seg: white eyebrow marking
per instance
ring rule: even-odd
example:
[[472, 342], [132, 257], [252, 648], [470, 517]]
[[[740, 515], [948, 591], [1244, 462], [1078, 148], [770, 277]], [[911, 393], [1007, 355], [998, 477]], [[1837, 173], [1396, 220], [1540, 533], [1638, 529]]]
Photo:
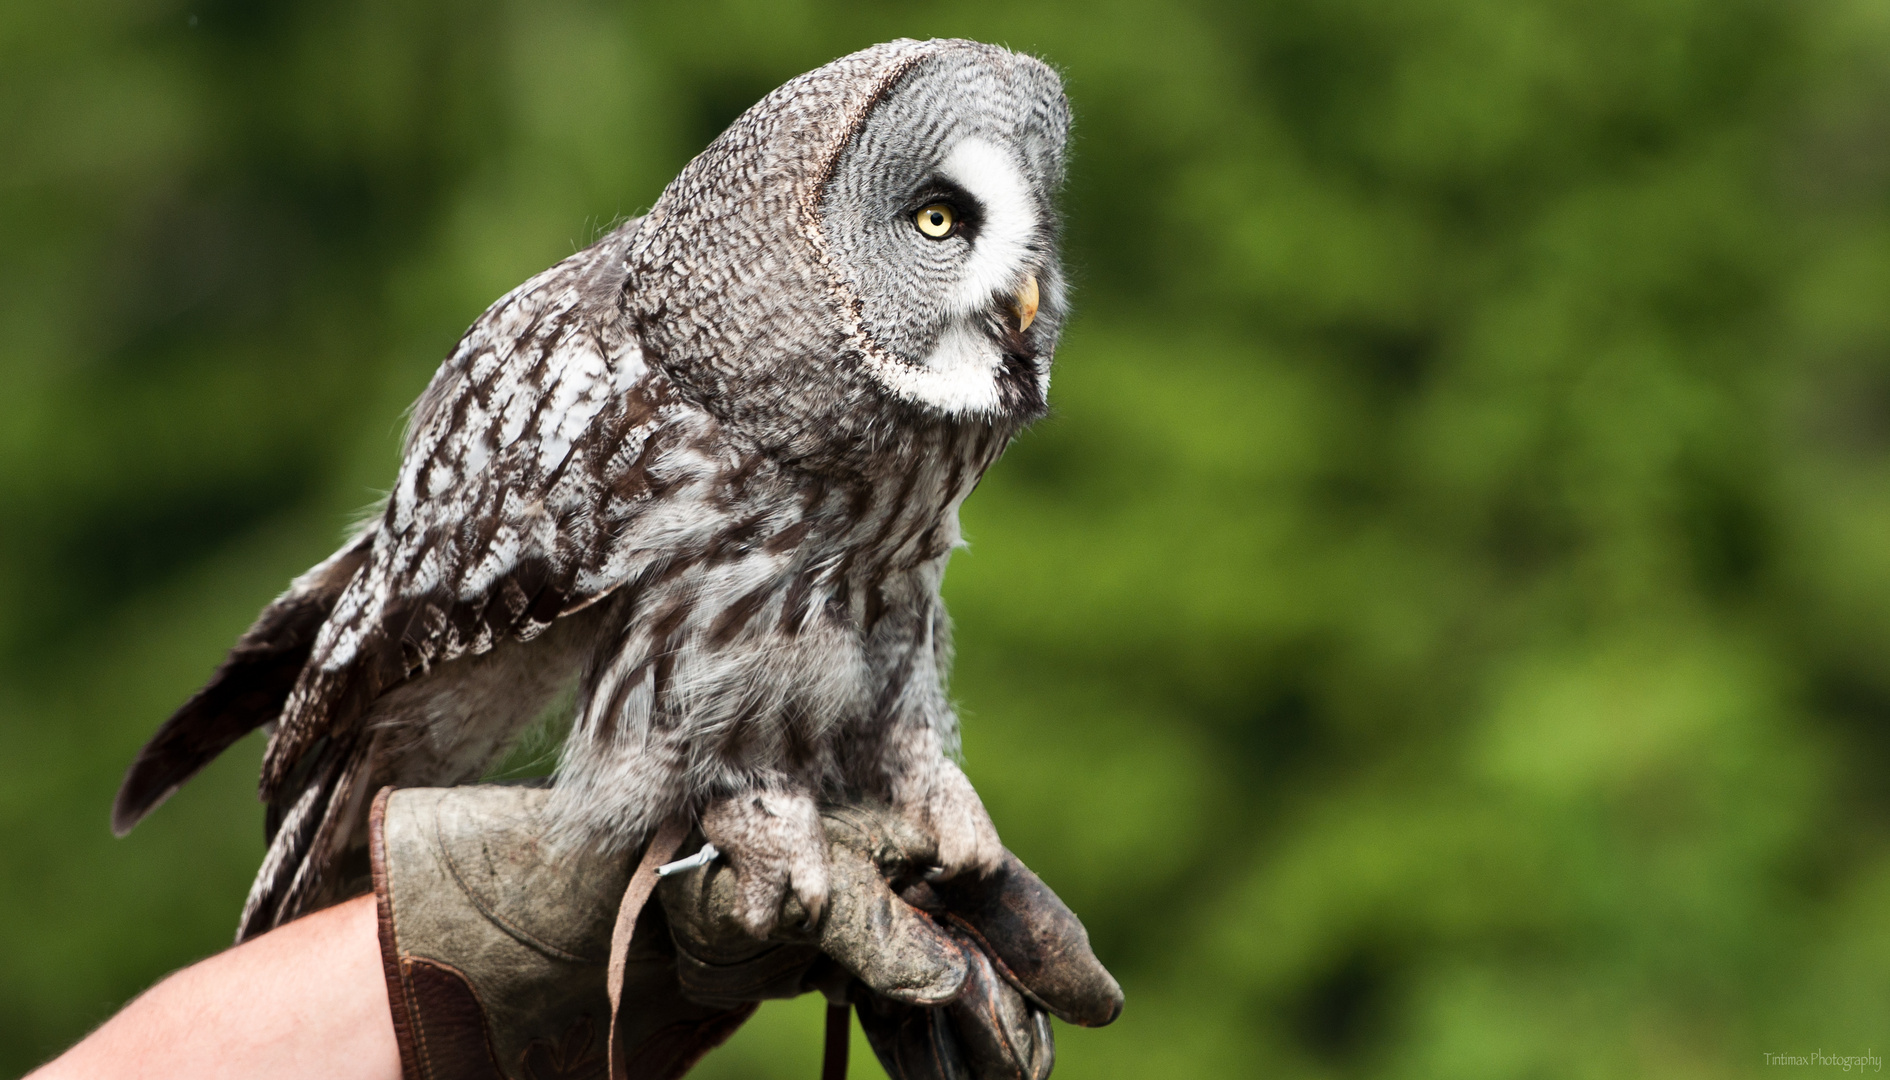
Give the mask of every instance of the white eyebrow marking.
[[947, 300], [954, 314], [967, 315], [981, 311], [995, 294], [1008, 293], [1016, 287], [1028, 265], [1031, 244], [1039, 227], [1037, 207], [1021, 169], [1009, 153], [981, 138], [967, 137], [951, 148], [940, 168], [940, 173], [966, 190], [982, 204], [984, 215], [961, 279]]

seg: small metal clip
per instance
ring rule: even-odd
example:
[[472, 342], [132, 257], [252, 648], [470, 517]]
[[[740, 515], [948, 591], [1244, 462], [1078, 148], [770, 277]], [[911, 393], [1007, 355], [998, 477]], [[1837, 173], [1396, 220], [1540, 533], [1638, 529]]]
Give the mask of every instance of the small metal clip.
[[712, 843], [705, 843], [701, 850], [693, 855], [661, 865], [656, 870], [657, 877], [666, 877], [673, 874], [695, 869], [712, 863], [721, 854]]

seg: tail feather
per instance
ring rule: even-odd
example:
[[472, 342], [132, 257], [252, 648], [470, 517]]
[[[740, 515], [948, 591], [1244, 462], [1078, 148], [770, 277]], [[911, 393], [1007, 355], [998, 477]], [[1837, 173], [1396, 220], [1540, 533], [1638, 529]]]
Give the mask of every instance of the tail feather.
[[371, 533], [364, 533], [335, 555], [295, 580], [290, 589], [263, 611], [203, 687], [163, 724], [130, 765], [114, 803], [111, 822], [114, 833], [121, 837], [224, 750], [251, 731], [276, 718], [310, 654], [317, 636], [344, 588], [366, 561], [371, 544]]
[[313, 783], [304, 788], [300, 796], [287, 810], [280, 825], [275, 831], [242, 909], [235, 941], [239, 943], [275, 927], [282, 899], [300, 869], [332, 795], [332, 787], [325, 783]]
[[244, 905], [236, 939], [240, 943], [339, 899], [348, 886], [343, 863], [347, 849], [364, 841], [353, 826], [363, 810], [369, 754], [363, 746], [332, 742], [310, 752], [317, 759], [294, 800], [280, 811], [268, 848]]

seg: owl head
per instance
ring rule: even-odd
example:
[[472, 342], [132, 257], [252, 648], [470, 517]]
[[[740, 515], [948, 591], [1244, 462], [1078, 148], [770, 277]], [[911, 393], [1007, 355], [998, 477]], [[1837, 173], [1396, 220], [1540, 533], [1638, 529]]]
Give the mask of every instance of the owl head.
[[630, 250], [626, 302], [648, 356], [714, 412], [780, 451], [866, 438], [914, 422], [1022, 424], [1043, 412], [1053, 350], [1066, 313], [1066, 289], [1057, 254], [1055, 196], [1061, 184], [1070, 111], [1057, 74], [1038, 60], [974, 41], [895, 41], [852, 54], [782, 85], [739, 118], [670, 184], [641, 226]]

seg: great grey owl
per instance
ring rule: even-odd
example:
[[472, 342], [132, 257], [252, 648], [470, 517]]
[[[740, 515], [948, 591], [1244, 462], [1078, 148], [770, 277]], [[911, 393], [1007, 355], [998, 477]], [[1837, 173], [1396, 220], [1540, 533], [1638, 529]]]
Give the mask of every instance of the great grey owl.
[[940, 588], [962, 501], [1017, 432], [1044, 411], [1051, 357], [1066, 310], [1053, 198], [1061, 183], [1069, 110], [1058, 76], [1041, 61], [973, 41], [900, 41], [864, 49], [784, 84], [746, 112], [682, 171], [650, 211], [499, 299], [465, 334], [414, 407], [396, 485], [380, 515], [267, 608], [201, 690], [157, 732], [130, 768], [113, 812], [120, 835], [243, 733], [270, 726], [260, 784], [270, 845], [243, 912], [239, 940], [361, 890], [369, 799], [383, 785], [449, 785], [478, 779], [561, 690], [576, 684], [578, 709], [554, 779], [553, 814], [567, 840], [624, 848], [676, 815], [691, 815], [731, 860], [752, 926], [765, 929], [789, 888], [814, 911], [826, 896], [825, 847], [813, 803], [823, 792], [878, 794], [937, 837], [942, 874], [989, 869], [1001, 848], [981, 802], [956, 764], [958, 724], [943, 684], [951, 648]]

